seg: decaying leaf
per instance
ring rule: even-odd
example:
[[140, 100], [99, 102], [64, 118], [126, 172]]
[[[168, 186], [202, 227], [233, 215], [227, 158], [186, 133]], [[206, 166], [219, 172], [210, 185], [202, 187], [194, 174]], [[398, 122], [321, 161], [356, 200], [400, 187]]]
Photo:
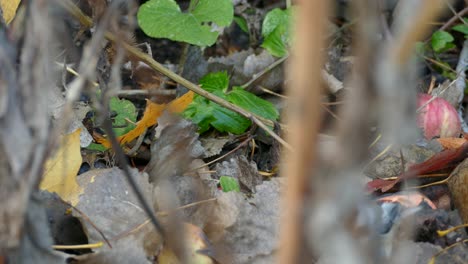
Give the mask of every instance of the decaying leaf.
[[217, 190], [215, 196], [218, 201], [206, 205], [199, 213], [192, 218], [193, 222], [202, 227], [209, 239], [214, 244], [214, 258], [220, 263], [274, 263], [274, 253], [278, 247], [279, 215], [280, 191], [284, 186], [281, 178], [275, 178], [256, 186], [257, 191], [251, 198], [247, 199], [243, 194], [236, 192], [224, 192]]
[[[114, 237], [142, 223], [146, 220], [146, 215], [134, 193], [128, 183], [122, 170], [115, 168], [110, 169], [92, 170], [80, 175], [78, 178], [79, 185], [84, 189], [83, 195], [80, 196], [79, 201], [76, 205], [77, 208], [91, 219], [96, 226], [108, 237]], [[146, 174], [141, 174], [133, 170], [132, 175], [140, 186], [145, 196], [149, 198], [150, 188]], [[90, 243], [102, 241], [101, 235], [86, 221], [82, 221], [87, 232]], [[78, 213], [74, 216], [81, 218], [82, 216]]]
[[3, 12], [3, 17], [6, 23], [9, 24], [13, 19], [16, 13], [18, 7], [21, 0], [0, 0], [0, 5]]
[[196, 132], [196, 126], [189, 121], [168, 113], [162, 116], [156, 133], [160, 134], [157, 140], [151, 146], [152, 157], [147, 167], [151, 182], [155, 182], [161, 179], [166, 179], [172, 176], [180, 175], [185, 172], [192, 160], [201, 156], [203, 152], [203, 148], [198, 140], [198, 135]]
[[69, 202], [74, 206], [78, 201], [78, 197], [83, 191], [76, 181], [77, 174], [82, 162], [82, 159], [80, 149], [80, 128], [74, 132], [62, 138], [60, 142], [59, 149], [47, 161], [45, 165], [44, 174], [42, 181], [40, 185], [40, 189], [56, 193], [65, 201]]

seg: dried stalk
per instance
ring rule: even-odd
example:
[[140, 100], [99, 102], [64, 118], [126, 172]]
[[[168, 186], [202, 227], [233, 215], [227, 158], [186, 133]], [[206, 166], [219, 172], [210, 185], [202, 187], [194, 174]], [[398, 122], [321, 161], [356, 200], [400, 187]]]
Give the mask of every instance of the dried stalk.
[[291, 153], [285, 153], [283, 157], [285, 164], [282, 174], [287, 177], [287, 188], [283, 200], [283, 211], [280, 247], [278, 263], [297, 263], [299, 251], [301, 247], [301, 237], [305, 188], [314, 162], [315, 146], [320, 120], [321, 74], [324, 58], [323, 50], [325, 46], [324, 36], [329, 6], [329, 1], [314, 1], [304, 0], [299, 2], [300, 8], [297, 9], [297, 16], [295, 32], [296, 39], [291, 56], [291, 63], [289, 71], [291, 81], [288, 93], [290, 100], [286, 115], [290, 131], [287, 135], [289, 141], [295, 151]]

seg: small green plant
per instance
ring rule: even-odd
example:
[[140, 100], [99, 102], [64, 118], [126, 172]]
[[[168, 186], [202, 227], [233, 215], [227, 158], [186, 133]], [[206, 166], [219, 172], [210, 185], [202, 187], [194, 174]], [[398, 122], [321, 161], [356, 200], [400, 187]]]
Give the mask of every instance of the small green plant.
[[175, 0], [151, 0], [140, 6], [137, 16], [138, 23], [142, 30], [149, 36], [156, 38], [167, 38], [176, 41], [186, 42], [194, 45], [203, 46], [210, 46], [215, 43], [219, 34], [216, 28], [227, 26], [233, 21], [233, 6], [231, 0], [191, 0], [188, 12], [182, 12]]
[[[416, 53], [420, 56], [431, 60], [434, 64], [435, 69], [443, 76], [452, 80], [456, 78], [456, 74], [455, 72], [448, 63], [443, 61], [439, 58], [439, 54], [452, 50], [456, 47], [454, 34], [462, 33], [465, 39], [468, 39], [468, 19], [464, 18], [465, 23], [456, 25], [450, 28], [449, 31], [439, 30], [435, 31], [431, 36], [429, 43], [419, 42], [416, 43]], [[434, 58], [427, 58], [428, 54], [432, 54]]]
[[[199, 133], [207, 131], [211, 126], [221, 132], [229, 132], [235, 134], [239, 134], [244, 133], [251, 124], [250, 120], [207, 99], [201, 96], [196, 95], [193, 101], [183, 113], [184, 117], [190, 119], [199, 126]], [[205, 76], [200, 80], [200, 84], [203, 89], [232, 103], [252, 113], [270, 120], [277, 120], [279, 113], [273, 104], [253, 94], [238, 86], [234, 86], [232, 90], [228, 91], [229, 85], [229, 78], [226, 72], [219, 72], [215, 73], [211, 73]]]
[[240, 192], [240, 187], [238, 182], [235, 178], [227, 176], [221, 176], [219, 181], [220, 183], [221, 188], [223, 192], [228, 192], [232, 191], [236, 192]]
[[288, 53], [288, 49], [291, 41], [291, 31], [293, 14], [292, 13], [292, 9], [290, 8], [283, 10], [276, 8], [267, 13], [263, 22], [262, 29], [262, 35], [264, 39], [262, 47], [269, 51], [273, 56], [279, 57], [283, 57]]
[[431, 46], [434, 51], [438, 53], [444, 52], [451, 49], [455, 47], [455, 46], [454, 42], [453, 44], [454, 38], [449, 32], [445, 31], [437, 30], [439, 31], [434, 32], [431, 37]]

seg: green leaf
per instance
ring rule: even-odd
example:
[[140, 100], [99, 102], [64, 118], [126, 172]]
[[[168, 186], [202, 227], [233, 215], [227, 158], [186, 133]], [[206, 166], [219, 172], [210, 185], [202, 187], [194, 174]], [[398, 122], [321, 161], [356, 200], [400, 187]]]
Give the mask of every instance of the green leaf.
[[132, 130], [136, 126], [126, 120], [129, 120], [134, 123], [136, 122], [137, 112], [135, 106], [128, 100], [123, 99], [119, 99], [113, 96], [110, 100], [109, 104], [111, 112], [117, 113], [113, 120], [113, 126], [116, 136], [120, 136]]
[[285, 43], [282, 39], [281, 36], [283, 35], [284, 29], [285, 31], [284, 26], [279, 26], [270, 34], [264, 38], [264, 42], [262, 43], [261, 47], [265, 48], [268, 52], [274, 56], [278, 57], [282, 57], [286, 55], [287, 55], [288, 52], [287, 47]]
[[238, 182], [235, 178], [227, 176], [221, 176], [219, 182], [220, 180], [220, 185], [223, 192], [229, 192], [231, 191], [240, 192], [240, 187]]
[[219, 131], [222, 132], [229, 132], [235, 134], [241, 134], [245, 132], [249, 128], [251, 124], [250, 120], [247, 119], [239, 114], [220, 106], [215, 103], [211, 103], [215, 105], [213, 112], [213, 116], [215, 119], [215, 121], [211, 122], [211, 125]]
[[234, 20], [235, 22], [240, 28], [243, 32], [248, 33], [249, 33], [248, 25], [247, 24], [247, 20], [246, 22], [245, 18], [238, 16], [234, 16]]
[[90, 145], [86, 147], [86, 149], [94, 151], [98, 151], [103, 152], [107, 150], [103, 145], [95, 143], [91, 143]]
[[215, 24], [219, 27], [227, 26], [232, 22], [233, 16], [233, 6], [231, 0], [192, 0], [193, 11], [186, 13], [182, 12], [177, 4], [174, 0], [151, 0], [140, 6], [137, 16], [138, 23], [143, 31], [148, 35], [155, 38], [166, 38], [177, 41], [181, 41], [200, 46], [210, 46], [215, 43], [219, 33], [213, 29], [216, 27], [210, 25], [211, 23]]
[[[199, 133], [206, 132], [211, 126], [221, 132], [229, 132], [235, 134], [243, 134], [251, 124], [251, 121], [238, 114], [219, 105], [200, 96], [196, 95], [193, 101], [183, 113], [183, 116], [191, 120], [199, 126]], [[226, 96], [221, 92], [215, 90], [214, 94], [226, 100]]]
[[209, 92], [220, 91], [226, 91], [229, 85], [229, 77], [226, 71], [221, 72], [211, 73], [210, 73], [201, 78], [199, 82], [202, 88], [207, 91]]
[[281, 57], [287, 54], [287, 48], [291, 41], [292, 14], [292, 10], [290, 9], [283, 10], [276, 8], [269, 12], [265, 17], [262, 27], [262, 35], [264, 39], [262, 46], [270, 52], [273, 56]]
[[[193, 101], [183, 113], [184, 117], [191, 119], [195, 123], [199, 126], [199, 133], [207, 131], [211, 126], [221, 132], [229, 132], [235, 134], [240, 134], [245, 132], [251, 124], [251, 121], [239, 114], [225, 108], [200, 96], [196, 95]], [[231, 92], [226, 92], [229, 85], [229, 79], [226, 72], [209, 73], [201, 79], [200, 83], [202, 88], [252, 113], [270, 120], [278, 120], [279, 113], [273, 104], [245, 90], [241, 87], [235, 86]]]
[[461, 24], [457, 25], [453, 27], [452, 26], [452, 30], [460, 32], [466, 35], [468, 35], [468, 25], [464, 24]]
[[279, 116], [278, 111], [272, 103], [261, 98], [247, 91], [240, 87], [235, 86], [232, 91], [228, 93], [227, 97], [228, 101], [248, 111], [265, 118], [272, 120], [276, 120]]
[[432, 49], [436, 52], [442, 52], [448, 49], [452, 45], [448, 45], [454, 41], [454, 37], [449, 33], [445, 31], [440, 31], [440, 30], [433, 33], [431, 39], [431, 43]]

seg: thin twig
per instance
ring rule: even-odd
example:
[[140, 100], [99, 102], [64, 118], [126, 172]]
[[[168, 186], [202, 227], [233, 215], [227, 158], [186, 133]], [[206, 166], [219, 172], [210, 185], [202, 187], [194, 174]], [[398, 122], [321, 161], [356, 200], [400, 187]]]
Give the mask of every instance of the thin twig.
[[233, 149], [225, 154], [211, 161], [200, 166], [195, 168], [188, 171], [189, 172], [195, 171], [208, 166], [224, 158], [233, 153], [248, 143], [252, 138], [253, 137], [248, 137], [247, 139], [242, 142], [237, 146]]
[[133, 147], [126, 153], [129, 156], [133, 156], [137, 151], [143, 142], [144, 139], [146, 135], [147, 130], [146, 128], [142, 134], [141, 133]]
[[112, 128], [112, 124], [110, 120], [106, 118], [103, 122], [103, 127], [108, 136], [108, 137], [115, 152], [117, 159], [121, 165], [125, 176], [130, 185], [134, 191], [136, 195], [144, 210], [150, 219], [152, 223], [156, 229], [162, 236], [164, 239], [165, 235], [164, 229], [157, 219], [152, 208], [146, 199], [143, 195], [141, 189], [131, 174], [127, 162], [125, 155], [118, 141]]
[[171, 96], [176, 95], [176, 91], [174, 90], [164, 89], [160, 89], [154, 90], [156, 89], [152, 89], [148, 90], [123, 90], [117, 91], [117, 96], [121, 97], [140, 96], [144, 96], [146, 97], [156, 95], [162, 95]]
[[[283, 146], [289, 150], [293, 150], [290, 146], [274, 132], [267, 127], [269, 126], [274, 127], [274, 122], [272, 121], [245, 110], [205, 90], [174, 72], [168, 69], [145, 53], [139, 49], [127, 43], [123, 42], [120, 44], [129, 54], [139, 59], [150, 67], [190, 90], [220, 105], [245, 117], [251, 120], [264, 130], [268, 134], [280, 142]], [[68, 0], [60, 1], [58, 2], [73, 16], [83, 25], [87, 27], [92, 27], [93, 23], [91, 19], [87, 16], [75, 5]], [[106, 32], [105, 37], [112, 42], [116, 43], [123, 41], [110, 32]]]
[[439, 30], [444, 30], [451, 26], [451, 25], [457, 21], [459, 16], [461, 17], [468, 13], [468, 7], [465, 7], [464, 9], [459, 12], [458, 12], [456, 16], [454, 16], [440, 27]]
[[269, 94], [285, 99], [288, 99], [288, 97], [284, 95], [274, 92], [262, 86], [259, 86], [262, 91]]
[[252, 78], [246, 83], [240, 86], [244, 89], [248, 90], [247, 88], [253, 83], [269, 72], [276, 67], [285, 61], [289, 56], [290, 55], [287, 55], [279, 59], [274, 62], [258, 73], [254, 74]]
[[53, 245], [52, 248], [58, 250], [62, 250], [79, 249], [92, 249], [99, 248], [103, 246], [103, 244], [102, 242], [98, 242], [96, 243], [90, 244], [72, 245]]
[[457, 13], [453, 6], [446, 0], [445, 1], [446, 4], [450, 10], [454, 15], [454, 17], [459, 18], [457, 19], [463, 23], [463, 24], [467, 25], [467, 23], [466, 23], [461, 15]]
[[[195, 202], [181, 206], [173, 210], [169, 211], [162, 211], [157, 213], [158, 216], [162, 216], [163, 217], [182, 209], [185, 209], [193, 207], [199, 205], [217, 200], [217, 198], [211, 198], [209, 199]], [[117, 241], [131, 234], [135, 233], [151, 221], [147, 218], [145, 221], [141, 223], [127, 231], [125, 231], [122, 233], [110, 239], [112, 241]]]
[[103, 239], [107, 245], [111, 248], [112, 248], [112, 246], [111, 244], [104, 234], [91, 220], [87, 215], [80, 210], [74, 206], [65, 202], [66, 201], [61, 201], [63, 202], [69, 206], [74, 210], [80, 214], [82, 218], [92, 226], [99, 234]]

